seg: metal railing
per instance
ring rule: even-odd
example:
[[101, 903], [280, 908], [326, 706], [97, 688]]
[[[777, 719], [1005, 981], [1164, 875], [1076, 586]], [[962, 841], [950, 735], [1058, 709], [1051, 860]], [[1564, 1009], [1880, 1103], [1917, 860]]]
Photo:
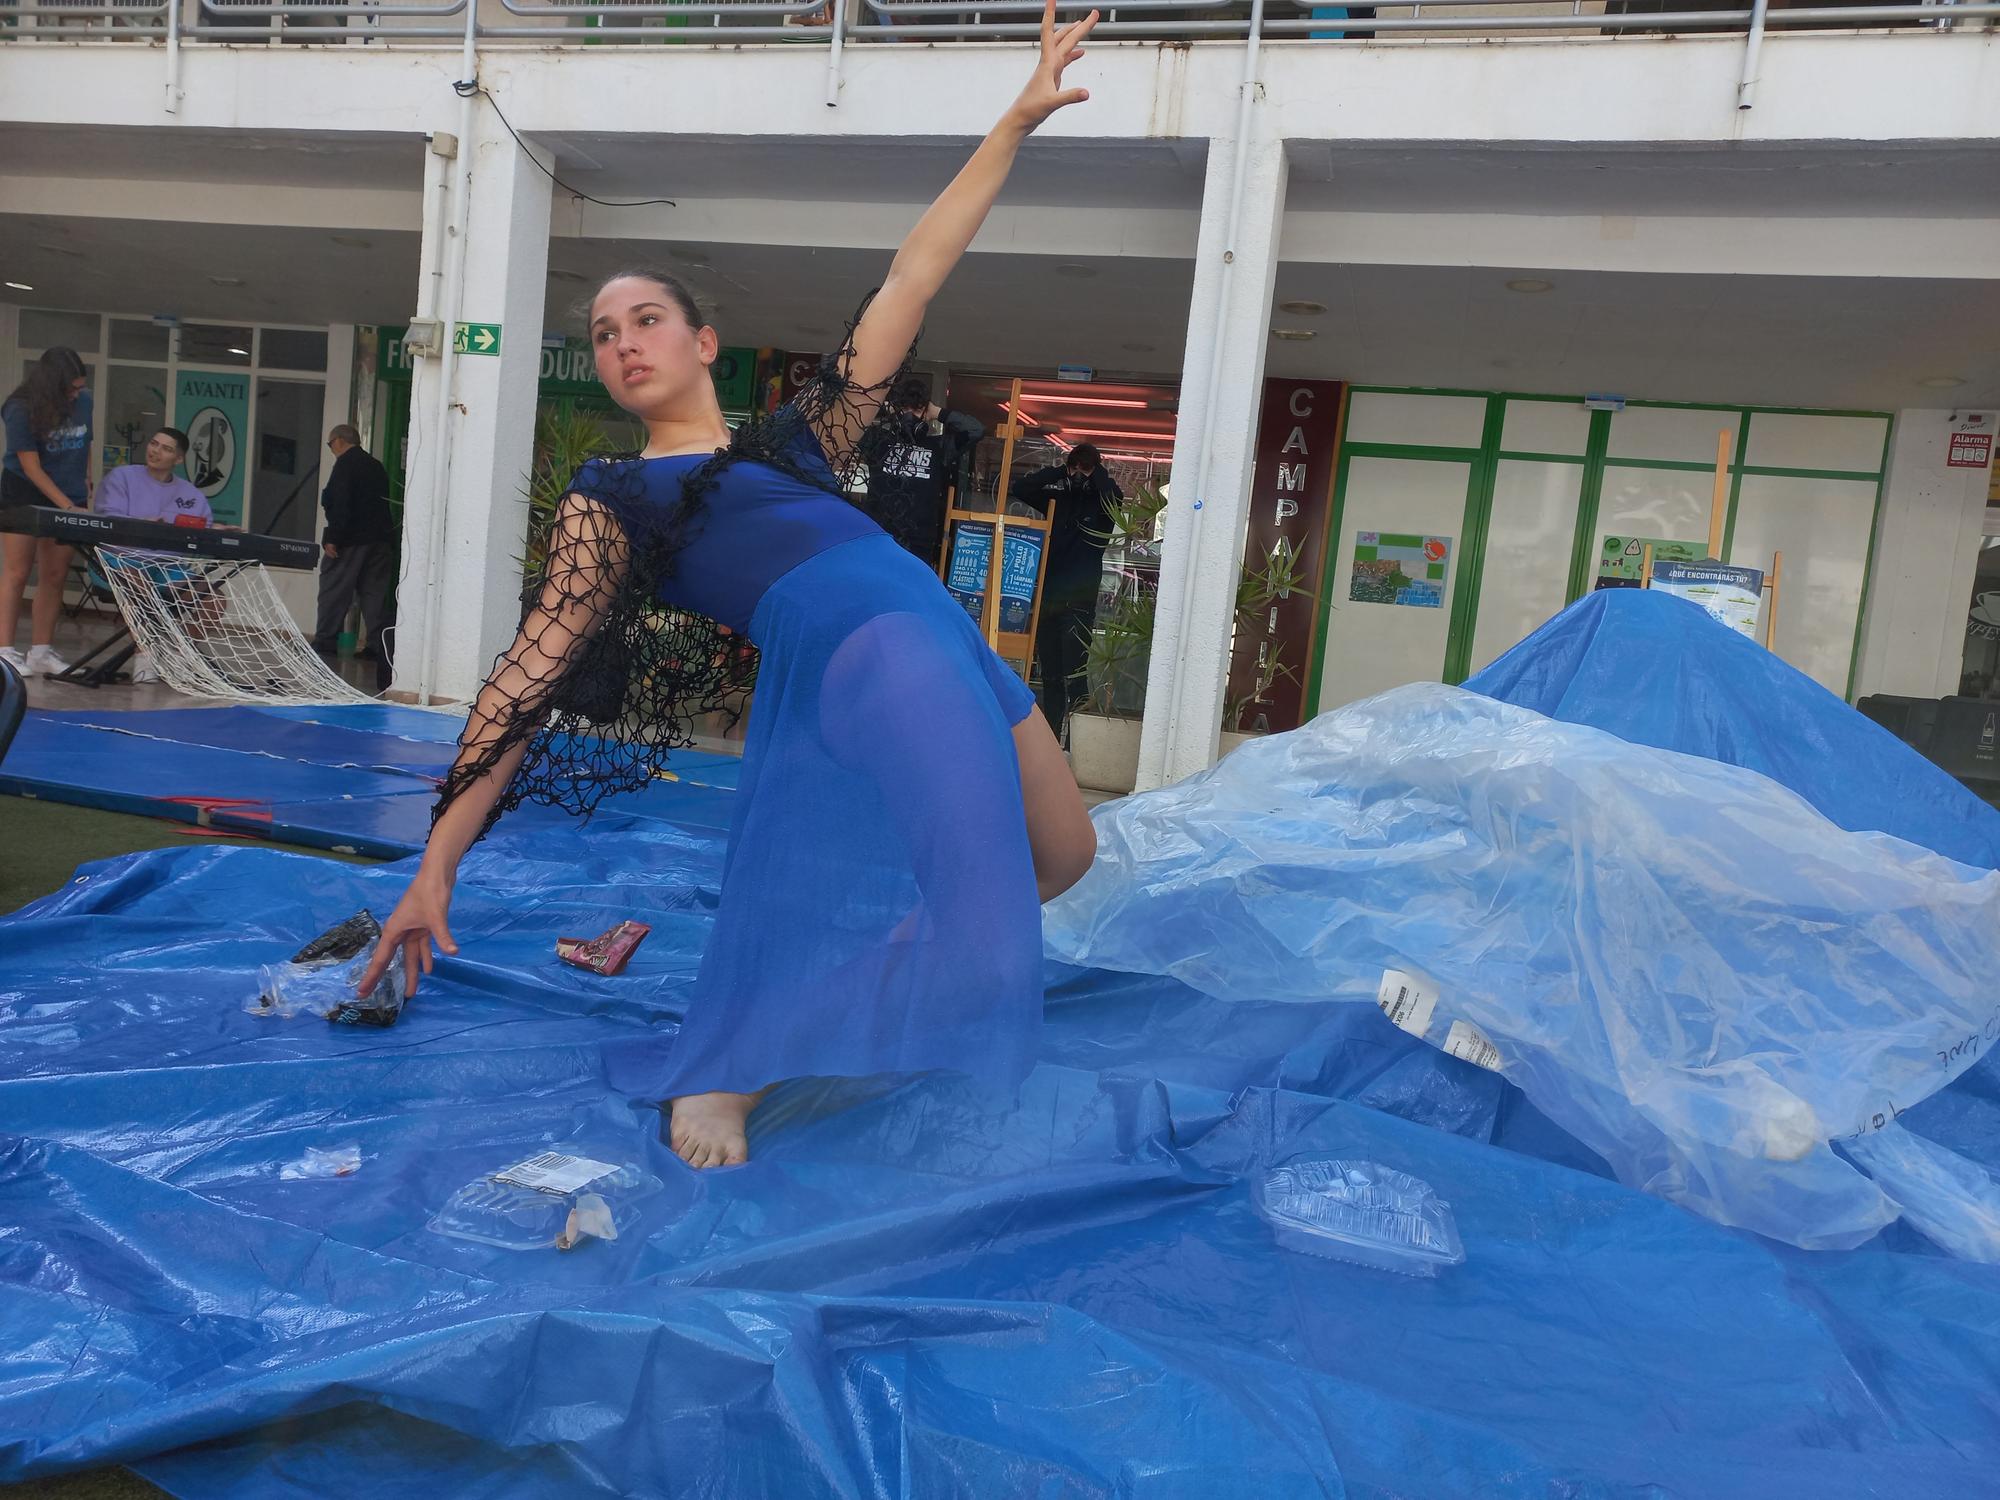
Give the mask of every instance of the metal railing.
[[[468, 5], [479, 43], [713, 45], [783, 42], [831, 46], [1022, 38], [1037, 34], [1041, 0], [521, 0], [87, 0], [0, 0], [0, 42], [132, 40], [309, 45], [377, 44], [463, 38]], [[1336, 44], [1476, 36], [1617, 36], [1671, 33], [1742, 33], [1756, 46], [1765, 32], [1805, 28], [1979, 30], [2000, 26], [2000, 0], [1963, 4], [1939, 0], [1765, 9], [1764, 0], [1411, 0], [1370, 6], [1289, 0], [1290, 14], [1264, 15], [1256, 22], [1260, 39]], [[1253, 7], [1245, 0], [1148, 0], [1142, 4], [1100, 4], [1099, 38], [1162, 41], [1238, 41], [1251, 36]]]

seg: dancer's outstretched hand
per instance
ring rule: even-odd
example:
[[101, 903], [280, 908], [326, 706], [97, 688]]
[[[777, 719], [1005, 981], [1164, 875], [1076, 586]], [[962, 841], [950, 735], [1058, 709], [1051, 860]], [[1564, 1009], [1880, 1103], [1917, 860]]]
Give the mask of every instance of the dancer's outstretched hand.
[[420, 872], [383, 926], [382, 936], [368, 966], [357, 985], [357, 993], [364, 996], [371, 993], [399, 951], [404, 967], [406, 997], [416, 993], [420, 974], [432, 972], [432, 945], [447, 955], [456, 955], [458, 948], [449, 931], [447, 919], [452, 884]]
[[1062, 80], [1065, 67], [1083, 55], [1082, 44], [1100, 18], [1096, 9], [1080, 20], [1058, 29], [1055, 22], [1056, 0], [1047, 0], [1041, 24], [1040, 56], [1036, 69], [1010, 111], [1030, 132], [1060, 108], [1089, 99], [1087, 88], [1063, 89]]

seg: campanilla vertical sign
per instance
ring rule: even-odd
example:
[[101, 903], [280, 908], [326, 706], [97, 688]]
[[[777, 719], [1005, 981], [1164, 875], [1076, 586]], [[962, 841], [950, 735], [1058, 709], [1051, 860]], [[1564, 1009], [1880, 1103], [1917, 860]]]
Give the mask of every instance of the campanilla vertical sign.
[[1299, 587], [1260, 606], [1254, 620], [1239, 622], [1231, 664], [1227, 701], [1239, 709], [1223, 728], [1276, 732], [1298, 727], [1303, 718], [1306, 673], [1326, 551], [1342, 389], [1340, 382], [1271, 378], [1265, 382], [1256, 443], [1244, 566], [1250, 572], [1264, 571], [1274, 554], [1291, 558]]

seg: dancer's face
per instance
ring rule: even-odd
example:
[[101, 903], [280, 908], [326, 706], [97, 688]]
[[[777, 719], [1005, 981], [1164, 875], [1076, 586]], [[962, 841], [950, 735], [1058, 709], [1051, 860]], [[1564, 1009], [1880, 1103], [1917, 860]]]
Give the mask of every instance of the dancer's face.
[[693, 327], [665, 288], [643, 277], [623, 277], [605, 284], [592, 303], [591, 335], [597, 375], [618, 405], [640, 417], [668, 415], [709, 384], [708, 368], [718, 354], [719, 342], [712, 326]]

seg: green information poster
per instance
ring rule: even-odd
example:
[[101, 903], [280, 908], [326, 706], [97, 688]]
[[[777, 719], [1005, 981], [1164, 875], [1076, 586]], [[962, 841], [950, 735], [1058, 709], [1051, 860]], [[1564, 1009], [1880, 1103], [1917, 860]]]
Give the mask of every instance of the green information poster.
[[242, 525], [244, 520], [244, 466], [246, 461], [250, 377], [246, 372], [184, 370], [179, 373], [175, 404], [175, 425], [188, 434], [190, 446], [182, 466], [189, 480], [208, 498], [217, 524]]
[[1357, 531], [1352, 562], [1349, 597], [1351, 601], [1428, 608], [1441, 608], [1452, 538]]
[[1645, 550], [1650, 544], [1655, 568], [1666, 563], [1699, 563], [1706, 560], [1705, 543], [1619, 535], [1606, 535], [1601, 545], [1599, 570], [1594, 588], [1642, 587]]

